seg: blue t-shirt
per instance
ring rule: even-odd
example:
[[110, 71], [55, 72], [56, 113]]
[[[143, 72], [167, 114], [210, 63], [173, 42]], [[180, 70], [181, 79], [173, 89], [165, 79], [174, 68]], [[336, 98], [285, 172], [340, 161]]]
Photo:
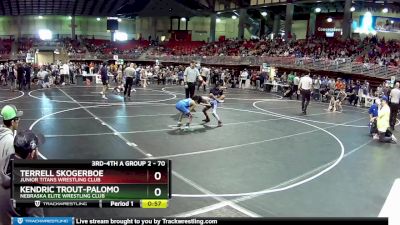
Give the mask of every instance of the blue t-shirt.
[[178, 72], [178, 77], [179, 79], [183, 79], [184, 77], [184, 75], [183, 71], [179, 71], [181, 72]]
[[186, 98], [188, 99], [185, 99], [178, 101], [177, 105], [183, 106], [188, 108], [189, 106], [190, 108], [190, 103], [192, 99], [190, 98]]
[[378, 105], [374, 103], [369, 109], [369, 114], [372, 114], [373, 117], [377, 117], [378, 115]]

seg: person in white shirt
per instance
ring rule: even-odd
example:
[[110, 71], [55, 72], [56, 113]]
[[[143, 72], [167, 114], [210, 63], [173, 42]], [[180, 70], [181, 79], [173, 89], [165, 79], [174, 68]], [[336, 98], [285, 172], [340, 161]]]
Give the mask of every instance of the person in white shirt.
[[295, 75], [295, 79], [294, 77], [293, 86], [294, 84], [293, 89], [294, 93], [296, 93], [296, 97], [298, 101], [299, 99], [299, 93], [298, 95], [299, 85], [300, 79], [297, 75], [296, 73]]
[[[62, 69], [62, 73], [61, 75], [63, 76], [63, 80], [65, 83], [65, 80], [69, 81], [69, 66], [66, 62], [65, 65], [64, 63]], [[67, 76], [68, 78], [68, 79], [66, 78]]]
[[241, 74], [241, 79], [240, 77], [241, 81], [240, 84], [240, 88], [244, 88], [242, 87], [245, 86], [247, 79], [249, 75], [247, 71], [247, 69], [245, 69]]
[[148, 75], [146, 70], [144, 69], [143, 68], [140, 72], [141, 77], [140, 78], [142, 84], [141, 84], [143, 88], [146, 88], [147, 86], [147, 79]]
[[199, 72], [197, 68], [195, 68], [195, 61], [191, 61], [190, 66], [185, 69], [184, 74], [185, 93], [186, 98], [190, 98], [194, 96], [195, 90], [195, 83], [198, 78], [200, 82], [201, 80], [202, 82], [202, 77], [201, 77]]
[[391, 111], [390, 122], [391, 131], [392, 130], [396, 129], [394, 128], [396, 123], [398, 113], [400, 104], [398, 103], [400, 103], [399, 98], [400, 100], [400, 91], [399, 86], [400, 88], [400, 84], [398, 81], [395, 85], [395, 88], [391, 90], [390, 95], [390, 107]]
[[298, 86], [302, 96], [302, 111], [304, 115], [306, 115], [309, 102], [310, 102], [312, 85], [313, 85], [312, 79], [311, 79], [309, 74], [306, 75], [300, 79], [299, 84]]

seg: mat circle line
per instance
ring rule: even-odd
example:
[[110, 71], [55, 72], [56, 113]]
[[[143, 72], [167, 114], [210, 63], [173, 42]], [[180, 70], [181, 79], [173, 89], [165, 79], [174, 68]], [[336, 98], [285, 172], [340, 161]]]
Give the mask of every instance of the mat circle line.
[[[254, 195], [265, 194], [283, 191], [296, 187], [313, 180], [326, 173], [335, 167], [343, 158], [345, 149], [343, 144], [340, 139], [330, 132], [324, 129], [312, 124], [302, 121], [296, 119], [298, 118], [292, 118], [288, 116], [282, 115], [259, 108], [261, 111], [265, 111], [264, 115], [270, 115], [276, 117], [285, 119], [300, 123], [313, 127], [322, 131], [326, 133], [335, 139], [338, 143], [341, 149], [339, 158], [330, 166], [316, 174], [306, 179], [302, 180], [290, 185], [283, 187], [251, 192], [240, 193], [226, 194], [200, 194], [196, 195], [188, 194], [173, 194], [174, 197], [198, 198], [211, 197], [236, 197]], [[32, 124], [29, 129], [32, 130], [35, 125], [42, 120], [47, 117], [57, 114], [79, 109], [90, 108], [107, 107], [112, 105], [107, 104], [107, 105], [86, 106], [63, 110], [46, 115], [40, 118], [33, 123]], [[48, 159], [41, 153], [39, 153], [39, 156], [44, 159]], [[257, 108], [256, 103], [263, 101], [258, 101], [253, 103], [253, 106]], [[269, 100], [264, 100], [265, 101]]]
[[[1, 102], [7, 102], [15, 100], [20, 98], [24, 96], [26, 94], [22, 91], [18, 91], [22, 94], [20, 95], [9, 99], [1, 100], [0, 101]], [[0, 91], [11, 91], [9, 90], [8, 90], [0, 89]]]
[[[136, 105], [147, 104], [163, 102], [175, 99], [178, 97], [175, 94], [167, 92], [168, 91], [162, 91], [151, 89], [147, 89], [147, 90], [164, 93], [168, 95], [173, 96], [171, 97], [166, 99], [150, 101], [136, 102], [121, 103], [109, 102], [111, 103], [104, 102], [100, 102], [82, 101], [78, 101], [79, 103], [84, 104], [90, 104], [105, 105], [103, 104], [112, 105], [122, 106], [127, 105]], [[67, 103], [76, 104], [76, 102], [72, 101], [60, 100], [48, 99], [48, 101], [52, 102], [63, 103]], [[32, 93], [42, 89], [37, 89], [39, 90], [34, 90], [29, 92], [28, 95], [33, 98], [40, 100], [44, 100], [43, 99], [33, 95]]]
[[[253, 103], [253, 107], [265, 112], [266, 115], [270, 115], [275, 117], [282, 118], [310, 126], [322, 131], [334, 138], [340, 147], [340, 154], [333, 164], [323, 170], [312, 176], [303, 180], [294, 183], [280, 188], [273, 188], [259, 191], [249, 192], [230, 194], [173, 194], [174, 197], [199, 198], [210, 197], [238, 197], [255, 195], [266, 194], [283, 191], [296, 187], [309, 182], [317, 178], [330, 171], [340, 163], [344, 156], [345, 149], [343, 144], [341, 140], [336, 136], [330, 132], [325, 129], [309, 123], [302, 121], [296, 119], [298, 118], [294, 118], [280, 114], [272, 112], [259, 108], [256, 104], [264, 101], [257, 101]], [[253, 111], [248, 111], [251, 112]]]

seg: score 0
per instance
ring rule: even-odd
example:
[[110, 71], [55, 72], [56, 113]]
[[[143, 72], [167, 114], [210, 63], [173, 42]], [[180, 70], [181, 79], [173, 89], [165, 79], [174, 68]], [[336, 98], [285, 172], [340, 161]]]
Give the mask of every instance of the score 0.
[[166, 171], [162, 171], [154, 170], [153, 171], [149, 171], [149, 183], [151, 183], [152, 184], [149, 191], [149, 195], [148, 197], [156, 198], [157, 199], [161, 198], [164, 199], [168, 197], [168, 189], [166, 188], [168, 185], [168, 175]]
[[166, 171], [160, 171], [154, 170], [156, 171], [149, 171], [150, 173], [148, 179], [149, 177], [149, 182], [152, 183], [167, 183], [167, 176]]

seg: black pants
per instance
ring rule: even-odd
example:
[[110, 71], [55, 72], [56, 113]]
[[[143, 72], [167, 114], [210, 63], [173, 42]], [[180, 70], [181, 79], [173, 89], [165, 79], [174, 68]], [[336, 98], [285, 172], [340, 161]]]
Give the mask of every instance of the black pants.
[[313, 96], [314, 100], [319, 101], [320, 99], [320, 90], [318, 89], [314, 89], [314, 91]]
[[165, 86], [166, 79], [164, 78], [158, 78], [157, 83], [159, 86], [162, 81], [163, 86], [164, 84]]
[[301, 90], [302, 100], [302, 111], [305, 112], [307, 111], [307, 108], [310, 101], [311, 95], [311, 91], [309, 90]]
[[390, 114], [390, 124], [391, 128], [395, 128], [394, 127], [396, 123], [397, 115], [398, 115], [399, 107], [400, 104], [391, 103], [390, 106], [391, 111]]
[[350, 95], [348, 99], [350, 104], [355, 106], [356, 105], [357, 105], [358, 100], [358, 96], [354, 94], [352, 95]]
[[298, 85], [294, 85], [293, 87], [293, 91], [296, 95], [296, 99], [299, 100], [298, 87]]
[[74, 84], [74, 74], [72, 73], [70, 73], [70, 83], [73, 84]]
[[30, 85], [31, 83], [31, 77], [30, 76], [26, 76], [25, 78], [25, 82], [24, 89], [27, 90], [27, 89], [30, 90], [31, 89]]
[[24, 85], [24, 79], [23, 78], [19, 78], [18, 81], [18, 89], [21, 90], [23, 89]]
[[133, 78], [131, 77], [127, 77], [126, 80], [124, 94], [125, 97], [128, 91], [128, 97], [130, 97], [131, 90], [133, 83]]
[[195, 87], [196, 87], [194, 82], [189, 82], [187, 83], [188, 87], [189, 88], [185, 89], [186, 98], [192, 98], [194, 95], [195, 91]]

